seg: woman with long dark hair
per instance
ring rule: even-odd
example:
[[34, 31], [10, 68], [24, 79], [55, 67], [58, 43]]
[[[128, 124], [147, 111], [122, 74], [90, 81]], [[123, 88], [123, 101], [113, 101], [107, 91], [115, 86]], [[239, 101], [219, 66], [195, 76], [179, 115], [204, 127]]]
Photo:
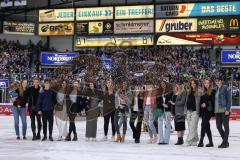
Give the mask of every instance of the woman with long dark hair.
[[187, 118], [188, 130], [189, 130], [187, 138], [187, 145], [190, 146], [197, 146], [198, 140], [199, 140], [198, 133], [198, 125], [200, 109], [200, 101], [201, 93], [198, 86], [198, 81], [194, 79], [191, 79], [190, 82], [190, 89], [188, 92], [187, 100], [185, 108], [185, 112], [187, 116]]
[[69, 117], [68, 119], [67, 110], [67, 98], [68, 82], [66, 80], [62, 80], [57, 84], [61, 84], [61, 88], [60, 86], [57, 90], [56, 100], [57, 98], [57, 104], [55, 106], [55, 115], [56, 123], [59, 133], [58, 141], [62, 141], [67, 135], [67, 124]]
[[98, 117], [100, 114], [100, 107], [99, 109], [98, 105], [100, 101], [99, 97], [99, 92], [93, 82], [90, 82], [89, 85], [89, 87], [87, 91], [87, 95], [89, 98], [89, 104], [87, 109], [86, 110], [86, 140], [89, 141], [89, 140], [96, 141], [97, 129], [97, 123]]
[[[84, 97], [84, 94], [83, 89], [80, 88], [80, 85], [78, 81], [76, 80], [74, 80], [72, 85], [72, 89], [69, 91], [67, 96], [68, 100], [67, 101], [68, 105], [67, 106], [69, 107], [67, 111], [69, 118], [70, 122], [69, 127], [69, 132], [66, 138], [64, 139], [67, 141], [76, 141], [78, 140], [77, 135], [75, 123], [75, 119], [78, 114], [82, 114], [81, 113], [87, 106], [88, 101], [86, 97]], [[71, 138], [71, 135], [73, 132], [74, 136], [72, 140]]]
[[26, 116], [27, 99], [28, 95], [27, 96], [27, 91], [28, 81], [26, 80], [22, 80], [20, 85], [16, 91], [16, 93], [19, 95], [16, 97], [14, 97], [10, 100], [13, 101], [13, 108], [12, 110], [14, 118], [14, 122], [15, 132], [18, 140], [20, 140], [19, 123], [19, 117], [21, 117], [22, 125], [22, 131], [23, 139], [26, 140], [27, 123]]
[[205, 136], [206, 133], [210, 142], [205, 146], [208, 147], [213, 147], [214, 145], [213, 146], [212, 134], [210, 126], [210, 122], [211, 118], [215, 115], [214, 112], [215, 95], [215, 91], [212, 86], [212, 83], [210, 79], [206, 78], [204, 81], [204, 93], [201, 97], [200, 103], [201, 107], [200, 112], [200, 117], [202, 118], [201, 129], [201, 137], [199, 142], [198, 147], [203, 147], [204, 145], [203, 141]]
[[108, 138], [107, 135], [108, 133], [108, 129], [110, 120], [111, 118], [112, 132], [112, 140], [114, 140], [115, 136], [115, 127], [114, 123], [115, 107], [115, 96], [114, 87], [112, 79], [108, 79], [106, 82], [105, 87], [103, 92], [100, 96], [100, 97], [103, 101], [103, 107], [104, 125], [104, 135], [103, 139], [105, 142]]

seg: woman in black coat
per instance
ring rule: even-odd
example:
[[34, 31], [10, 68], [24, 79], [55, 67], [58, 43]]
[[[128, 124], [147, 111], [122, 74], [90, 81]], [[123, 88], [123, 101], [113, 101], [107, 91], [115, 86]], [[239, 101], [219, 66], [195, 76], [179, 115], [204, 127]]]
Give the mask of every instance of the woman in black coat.
[[210, 126], [210, 121], [211, 119], [214, 115], [214, 110], [215, 96], [215, 92], [212, 88], [212, 84], [210, 79], [205, 79], [204, 82], [204, 94], [205, 95], [201, 96], [200, 105], [201, 105], [200, 112], [200, 117], [202, 117], [201, 130], [201, 137], [199, 142], [198, 147], [202, 147], [204, 146], [203, 142], [206, 132], [209, 140], [209, 144], [206, 145], [206, 147], [213, 147], [212, 134]]

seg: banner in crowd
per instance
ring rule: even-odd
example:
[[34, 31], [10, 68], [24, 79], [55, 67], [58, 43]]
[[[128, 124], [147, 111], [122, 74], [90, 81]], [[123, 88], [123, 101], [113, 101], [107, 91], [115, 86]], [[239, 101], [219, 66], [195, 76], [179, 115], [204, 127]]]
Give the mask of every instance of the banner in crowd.
[[3, 7], [12, 7], [13, 5], [13, 0], [0, 0], [0, 8]]
[[224, 64], [240, 64], [240, 50], [222, 50], [221, 55], [221, 63]]
[[42, 23], [44, 24], [39, 24], [38, 32], [40, 36], [61, 36], [74, 35], [74, 23]]
[[154, 25], [154, 21], [152, 20], [137, 20], [133, 21], [115, 21], [114, 24], [114, 33], [117, 34], [140, 33], [153, 33], [154, 31], [153, 32]]
[[197, 19], [195, 18], [191, 18], [187, 19], [162, 19], [156, 20], [156, 33], [160, 33], [177, 32], [196, 32], [197, 30]]
[[93, 8], [78, 8], [76, 11], [76, 19], [77, 21], [81, 21], [98, 20], [106, 20], [113, 19], [113, 7], [97, 7]]
[[3, 26], [3, 33], [6, 34], [15, 34], [30, 35], [34, 35], [35, 33], [35, 24], [33, 23], [20, 22], [4, 21]]
[[27, 0], [15, 0], [14, 2], [14, 6], [26, 6], [27, 4]]
[[0, 79], [0, 89], [5, 89], [9, 87], [9, 80], [7, 79]]
[[170, 4], [156, 5], [156, 18], [176, 17], [190, 17], [209, 16], [218, 16], [235, 15], [239, 15], [240, 13], [240, 2], [238, 1], [236, 2], [217, 2], [199, 3], [195, 3], [175, 4]]
[[193, 34], [195, 33], [188, 33], [184, 34], [178, 33], [180, 34], [162, 35], [160, 35], [157, 41], [157, 45], [201, 45], [208, 44], [220, 45], [236, 45], [240, 44], [240, 35], [238, 34], [221, 34], [203, 33], [199, 33]]
[[154, 37], [153, 35], [123, 35], [119, 36], [99, 36], [83, 37], [81, 36], [76, 38], [75, 46], [78, 47], [94, 47], [111, 46], [125, 46], [123, 47], [132, 46], [142, 46], [153, 45]]
[[76, 34], [79, 35], [97, 34], [113, 34], [114, 32], [114, 26], [112, 21], [99, 21], [97, 22], [85, 22], [77, 23], [76, 26]]
[[45, 52], [41, 52], [40, 61], [42, 65], [68, 65], [69, 63], [70, 62], [75, 58], [79, 56], [79, 54], [77, 53], [59, 53]]
[[39, 22], [55, 22], [70, 21], [74, 21], [75, 14], [75, 10], [73, 9], [48, 9], [46, 10], [39, 10]]
[[240, 17], [236, 17], [233, 16], [229, 17], [214, 17], [198, 18], [197, 21], [197, 27], [199, 32], [218, 31], [223, 31], [227, 32], [232, 31], [239, 31], [240, 27]]
[[141, 19], [154, 18], [154, 5], [139, 5], [137, 6], [119, 6], [115, 7], [115, 19]]

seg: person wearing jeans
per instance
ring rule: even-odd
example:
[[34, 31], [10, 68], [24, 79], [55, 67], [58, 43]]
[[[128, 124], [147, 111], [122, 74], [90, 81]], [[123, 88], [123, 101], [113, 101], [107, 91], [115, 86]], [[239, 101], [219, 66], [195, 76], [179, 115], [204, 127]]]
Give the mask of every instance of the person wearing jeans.
[[161, 82], [160, 90], [162, 91], [162, 95], [157, 98], [157, 106], [161, 111], [162, 114], [158, 116], [158, 138], [159, 136], [158, 144], [160, 145], [165, 144], [169, 144], [171, 131], [171, 115], [172, 117], [171, 110], [171, 105], [169, 102], [171, 99], [173, 95], [167, 87], [167, 83], [164, 81]]
[[156, 143], [158, 138], [157, 135], [156, 129], [154, 123], [155, 117], [153, 111], [156, 106], [156, 95], [154, 95], [153, 90], [153, 86], [151, 85], [146, 86], [146, 90], [147, 88], [146, 94], [144, 98], [144, 116], [147, 126], [148, 131], [150, 138], [149, 143]]
[[16, 97], [11, 98], [11, 99], [13, 102], [13, 112], [14, 122], [15, 132], [18, 140], [20, 140], [19, 123], [19, 117], [21, 117], [22, 125], [22, 131], [23, 139], [26, 140], [27, 123], [26, 116], [26, 106], [28, 106], [27, 101], [27, 88], [28, 82], [27, 80], [23, 80], [20, 85], [20, 86], [16, 91], [16, 93], [19, 95]]
[[[228, 137], [229, 139], [229, 120], [231, 109], [231, 93], [227, 86], [225, 85], [223, 85], [223, 81], [222, 77], [218, 77], [216, 80], [217, 90], [215, 96], [215, 106], [216, 124], [217, 128], [220, 134], [223, 141], [222, 142], [218, 147], [219, 148], [228, 148], [229, 146]], [[223, 128], [224, 126], [224, 130]]]

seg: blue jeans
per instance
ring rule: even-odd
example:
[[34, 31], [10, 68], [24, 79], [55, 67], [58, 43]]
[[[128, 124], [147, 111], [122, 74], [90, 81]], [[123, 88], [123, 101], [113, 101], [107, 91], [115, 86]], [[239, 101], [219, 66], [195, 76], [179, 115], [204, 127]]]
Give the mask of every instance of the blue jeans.
[[27, 125], [26, 116], [26, 108], [21, 108], [13, 107], [13, 108], [12, 112], [13, 110], [14, 121], [15, 131], [17, 136], [20, 136], [19, 127], [19, 117], [21, 117], [22, 125], [22, 132], [23, 136], [26, 136]]
[[154, 137], [152, 136], [157, 134], [156, 129], [154, 125], [155, 116], [154, 115], [152, 109], [151, 111], [151, 107], [150, 105], [146, 105], [144, 111], [144, 116], [147, 126], [148, 132], [150, 136], [150, 137]]
[[[171, 112], [165, 112], [164, 114], [159, 117], [158, 118], [158, 131], [159, 143], [165, 143], [169, 144], [170, 139], [171, 127]], [[165, 132], [164, 134], [164, 130], [165, 128]]]

